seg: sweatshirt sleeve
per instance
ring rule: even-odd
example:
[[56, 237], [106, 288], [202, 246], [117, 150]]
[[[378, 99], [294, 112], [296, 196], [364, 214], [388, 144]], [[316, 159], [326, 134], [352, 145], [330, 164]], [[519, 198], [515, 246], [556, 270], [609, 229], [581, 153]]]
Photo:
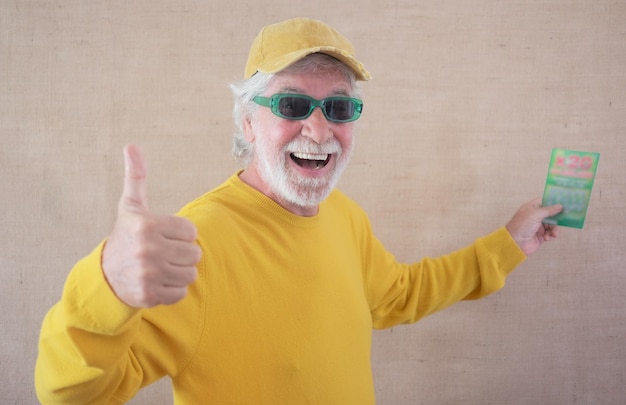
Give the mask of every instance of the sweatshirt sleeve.
[[133, 357], [130, 348], [141, 324], [141, 311], [127, 306], [117, 298], [104, 278], [100, 260], [104, 241], [89, 255], [77, 263], [66, 280], [61, 300], [51, 308], [44, 319], [40, 333], [38, 358], [35, 369], [35, 384], [39, 400], [42, 404], [123, 403], [131, 397], [141, 384], [142, 374]]
[[162, 305], [147, 309], [138, 309], [130, 307], [117, 298], [105, 279], [101, 264], [103, 242], [89, 255], [77, 263], [69, 274], [60, 301], [52, 307], [44, 319], [40, 333], [38, 358], [35, 368], [35, 387], [41, 404], [122, 404], [128, 402], [139, 389], [167, 375], [174, 378], [184, 371], [196, 352], [204, 322], [206, 288], [204, 276], [204, 261], [198, 264], [199, 278], [187, 288], [187, 296], [173, 305]]
[[425, 258], [413, 264], [401, 264], [396, 262], [393, 256], [385, 252], [380, 242], [374, 239], [369, 247], [368, 270], [366, 276], [373, 322], [376, 328], [387, 328], [402, 323], [412, 323], [459, 301], [482, 298], [502, 288], [509, 273], [527, 258], [512, 238], [506, 228], [502, 227], [491, 234], [478, 239], [471, 245], [446, 255], [436, 258]]

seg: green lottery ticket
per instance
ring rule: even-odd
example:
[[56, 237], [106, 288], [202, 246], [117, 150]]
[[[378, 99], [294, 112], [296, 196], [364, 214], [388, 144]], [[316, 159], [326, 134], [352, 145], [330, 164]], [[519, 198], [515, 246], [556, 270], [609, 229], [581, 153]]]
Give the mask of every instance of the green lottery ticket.
[[562, 212], [543, 221], [545, 223], [581, 229], [583, 228], [600, 154], [593, 152], [585, 152], [562, 149], [553, 149], [543, 196], [542, 205], [562, 204], [564, 208]]

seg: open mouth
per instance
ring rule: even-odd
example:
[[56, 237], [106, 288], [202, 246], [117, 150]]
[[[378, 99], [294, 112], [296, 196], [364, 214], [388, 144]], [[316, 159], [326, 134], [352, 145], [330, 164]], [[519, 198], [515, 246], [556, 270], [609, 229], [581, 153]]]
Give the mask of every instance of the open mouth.
[[330, 160], [332, 154], [314, 154], [295, 152], [290, 154], [291, 159], [300, 167], [313, 170], [317, 170], [322, 168], [326, 166]]

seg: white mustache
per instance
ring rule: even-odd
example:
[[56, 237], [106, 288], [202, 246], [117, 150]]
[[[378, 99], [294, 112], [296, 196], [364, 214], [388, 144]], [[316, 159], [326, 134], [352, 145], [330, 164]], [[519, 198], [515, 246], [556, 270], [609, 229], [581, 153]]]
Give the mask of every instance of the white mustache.
[[321, 145], [306, 138], [299, 138], [291, 141], [283, 147], [284, 151], [290, 153], [299, 153], [315, 155], [332, 154], [336, 154], [340, 156], [342, 152], [341, 144], [334, 138], [329, 139], [327, 142]]

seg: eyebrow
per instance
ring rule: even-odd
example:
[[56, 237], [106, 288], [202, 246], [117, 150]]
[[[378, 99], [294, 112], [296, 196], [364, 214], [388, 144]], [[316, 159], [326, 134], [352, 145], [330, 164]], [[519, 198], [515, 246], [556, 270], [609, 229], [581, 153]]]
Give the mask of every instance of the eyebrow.
[[[286, 93], [305, 94], [305, 92], [297, 87], [286, 86], [284, 87], [279, 89], [278, 93]], [[333, 91], [332, 96], [342, 96], [351, 97], [351, 95], [347, 90], [341, 89], [337, 89]]]

